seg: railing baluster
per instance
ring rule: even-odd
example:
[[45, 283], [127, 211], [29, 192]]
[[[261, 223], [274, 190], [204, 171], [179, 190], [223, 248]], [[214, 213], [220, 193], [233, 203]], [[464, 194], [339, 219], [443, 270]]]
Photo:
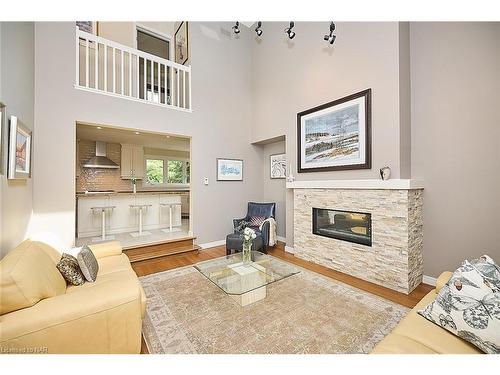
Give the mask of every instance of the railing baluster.
[[107, 69], [108, 61], [107, 54], [108, 46], [105, 44], [103, 45], [104, 49], [104, 91], [107, 92], [107, 80], [108, 82]]
[[90, 40], [86, 39], [86, 45], [85, 43], [86, 48], [85, 59], [85, 68], [86, 86], [88, 89], [89, 85], [89, 41]]
[[146, 100], [147, 100], [147, 81], [146, 77], [147, 65], [147, 61], [144, 57], [143, 60], [143, 77], [144, 81], [143, 84], [144, 88], [143, 99]]
[[137, 79], [136, 88], [137, 93], [136, 93], [138, 100], [140, 97], [140, 81], [139, 60], [139, 55], [136, 55], [136, 69], [137, 73], [136, 75]]
[[189, 109], [192, 109], [192, 93], [191, 89], [192, 79], [192, 71], [190, 68], [189, 73]]
[[161, 103], [161, 80], [160, 67], [160, 63], [157, 63], [158, 67], [158, 103]]
[[180, 79], [179, 68], [177, 68], [176, 81], [176, 86], [177, 90], [176, 95], [177, 103], [176, 101], [176, 106], [180, 108], [180, 101], [179, 103], [180, 95], [179, 89], [180, 85]]
[[95, 89], [99, 90], [99, 86], [98, 63], [98, 56], [99, 44], [96, 40], [95, 42]]
[[121, 91], [121, 95], [124, 95], [124, 52], [125, 51], [121, 50], [121, 81], [120, 85]]
[[173, 66], [170, 66], [170, 105], [174, 106], [173, 105], [174, 101], [173, 90], [173, 68], [174, 70]]
[[113, 76], [112, 79], [113, 89], [113, 93], [116, 93], [116, 75], [115, 62], [116, 64], [115, 57], [116, 53], [115, 51], [115, 47], [112, 48], [113, 53], [112, 60], [112, 72]]
[[186, 85], [186, 72], [187, 71], [183, 70], [183, 95], [184, 93], [183, 102], [183, 108], [187, 108], [186, 99], [187, 94]]
[[126, 96], [131, 96], [129, 97], [133, 98], [133, 96], [132, 89], [133, 91], [132, 84], [132, 68], [133, 62], [132, 57], [130, 52], [127, 53], [129, 53], [128, 66], [128, 95]]
[[151, 101], [154, 102], [154, 62], [155, 61], [151, 60], [151, 79], [150, 83], [151, 87]]

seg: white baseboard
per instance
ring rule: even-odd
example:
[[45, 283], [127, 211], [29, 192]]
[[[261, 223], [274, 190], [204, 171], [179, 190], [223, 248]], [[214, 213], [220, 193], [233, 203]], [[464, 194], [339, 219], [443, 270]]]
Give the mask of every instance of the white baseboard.
[[422, 282], [424, 283], [432, 286], [436, 286], [436, 283], [437, 279], [433, 277], [424, 275], [423, 278]]
[[225, 245], [226, 242], [225, 239], [224, 240], [220, 240], [206, 243], [201, 244], [197, 244], [203, 249], [206, 249], [219, 246]]
[[289, 253], [294, 254], [294, 247], [285, 245], [285, 251]]
[[277, 240], [281, 242], [286, 243], [286, 238], [281, 236], [277, 236], [277, 238], [276, 236]]

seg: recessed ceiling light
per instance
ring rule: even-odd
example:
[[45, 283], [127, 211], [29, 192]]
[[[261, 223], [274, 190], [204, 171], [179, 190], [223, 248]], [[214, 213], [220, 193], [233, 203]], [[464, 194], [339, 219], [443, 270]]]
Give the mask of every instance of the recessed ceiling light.
[[170, 136], [168, 135], [166, 135], [166, 138], [170, 138]]
[[141, 133], [137, 131], [136, 130], [135, 134], [138, 135]]
[[97, 129], [100, 130], [103, 128], [99, 126], [98, 125]]

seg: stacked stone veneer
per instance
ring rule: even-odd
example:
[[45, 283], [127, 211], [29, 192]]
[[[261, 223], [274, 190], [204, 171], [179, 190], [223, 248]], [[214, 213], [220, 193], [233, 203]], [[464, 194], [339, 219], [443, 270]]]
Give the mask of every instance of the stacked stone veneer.
[[[422, 190], [385, 190], [375, 189], [371, 190], [345, 189], [294, 189], [294, 246], [295, 256], [407, 294], [422, 282], [423, 266], [423, 245]], [[372, 224], [372, 247], [312, 234], [312, 207], [371, 213]]]

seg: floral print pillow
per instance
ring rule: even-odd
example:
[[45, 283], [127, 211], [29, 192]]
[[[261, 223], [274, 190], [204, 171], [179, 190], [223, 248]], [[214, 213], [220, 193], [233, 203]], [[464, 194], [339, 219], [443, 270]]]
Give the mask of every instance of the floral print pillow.
[[422, 316], [474, 345], [484, 352], [496, 354], [500, 353], [500, 267], [489, 256], [485, 255], [477, 259], [463, 262], [462, 266], [455, 271], [450, 279], [440, 291], [435, 301], [429, 304], [425, 309], [418, 312]]

